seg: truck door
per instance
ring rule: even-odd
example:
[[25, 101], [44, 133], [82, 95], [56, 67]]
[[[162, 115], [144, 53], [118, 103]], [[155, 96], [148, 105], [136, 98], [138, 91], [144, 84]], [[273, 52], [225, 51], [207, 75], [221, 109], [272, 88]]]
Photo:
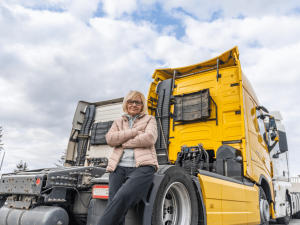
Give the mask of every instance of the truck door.
[[[270, 174], [270, 159], [268, 151], [267, 139], [266, 130], [265, 124], [263, 118], [261, 117], [262, 113], [258, 110], [256, 108], [255, 104], [252, 105], [254, 106], [251, 110], [250, 116], [248, 117], [249, 131], [248, 129], [249, 139], [250, 153], [252, 165], [252, 177], [256, 180], [258, 180], [260, 175], [265, 171]], [[252, 127], [251, 125], [252, 122]]]
[[248, 167], [247, 170], [249, 176], [256, 181], [260, 180], [260, 175], [263, 174], [268, 177], [270, 176], [270, 159], [268, 150], [266, 130], [265, 124], [263, 118], [261, 117], [262, 113], [256, 109], [257, 105], [251, 96], [244, 90], [245, 99], [245, 103], [246, 107], [245, 107], [247, 119], [247, 144], [248, 148], [247, 153], [247, 163]]
[[268, 172], [271, 173], [270, 164], [270, 160], [268, 146], [268, 134], [267, 136], [266, 128], [263, 117], [262, 116], [261, 118], [262, 114], [259, 110], [256, 110], [256, 118], [259, 130], [259, 133], [257, 133], [258, 141], [260, 145], [260, 151], [258, 150], [260, 154], [261, 157], [260, 158], [263, 163], [265, 170], [266, 168]]

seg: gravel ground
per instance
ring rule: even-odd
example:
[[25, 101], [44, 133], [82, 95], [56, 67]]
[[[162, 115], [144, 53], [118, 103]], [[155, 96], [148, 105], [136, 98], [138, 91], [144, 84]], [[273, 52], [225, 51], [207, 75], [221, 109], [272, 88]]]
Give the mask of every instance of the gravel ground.
[[[292, 219], [289, 224], [291, 224], [296, 225], [296, 224], [300, 225], [300, 219]], [[270, 223], [271, 224], [277, 224], [275, 220], [271, 220]], [[280, 225], [279, 223], [278, 225]]]

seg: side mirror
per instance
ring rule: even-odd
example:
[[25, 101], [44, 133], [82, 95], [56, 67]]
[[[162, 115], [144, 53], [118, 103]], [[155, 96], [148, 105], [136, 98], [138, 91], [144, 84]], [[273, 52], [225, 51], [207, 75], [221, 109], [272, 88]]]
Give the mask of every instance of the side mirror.
[[275, 123], [275, 118], [271, 116], [269, 118], [269, 124], [271, 128], [272, 126], [274, 130], [277, 130], [276, 121]]
[[278, 130], [279, 138], [279, 149], [281, 153], [288, 151], [287, 139], [286, 134], [285, 132]]

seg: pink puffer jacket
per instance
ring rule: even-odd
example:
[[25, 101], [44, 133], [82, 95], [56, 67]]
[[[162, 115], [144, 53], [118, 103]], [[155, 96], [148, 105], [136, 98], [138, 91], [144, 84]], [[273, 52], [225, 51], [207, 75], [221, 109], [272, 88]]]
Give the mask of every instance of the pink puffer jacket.
[[156, 152], [154, 145], [157, 139], [157, 126], [155, 117], [141, 113], [138, 118], [135, 119], [132, 129], [129, 129], [129, 125], [128, 118], [124, 115], [120, 118], [115, 120], [110, 130], [106, 135], [106, 139], [109, 146], [114, 148], [107, 166], [106, 171], [111, 172], [115, 170], [120, 161], [123, 154], [123, 150], [127, 148], [133, 148], [136, 163], [136, 167], [147, 165], [154, 165], [158, 170], [158, 164]]

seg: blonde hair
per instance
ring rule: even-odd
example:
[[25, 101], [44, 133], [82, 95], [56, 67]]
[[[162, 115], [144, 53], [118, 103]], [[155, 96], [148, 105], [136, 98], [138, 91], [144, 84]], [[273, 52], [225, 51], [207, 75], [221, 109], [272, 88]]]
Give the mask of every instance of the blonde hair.
[[126, 113], [128, 113], [127, 106], [128, 105], [127, 101], [129, 100], [133, 100], [139, 97], [142, 99], [142, 106], [141, 113], [149, 114], [148, 113], [148, 112], [146, 100], [145, 96], [141, 92], [137, 91], [130, 91], [126, 96], [123, 101], [123, 111]]

